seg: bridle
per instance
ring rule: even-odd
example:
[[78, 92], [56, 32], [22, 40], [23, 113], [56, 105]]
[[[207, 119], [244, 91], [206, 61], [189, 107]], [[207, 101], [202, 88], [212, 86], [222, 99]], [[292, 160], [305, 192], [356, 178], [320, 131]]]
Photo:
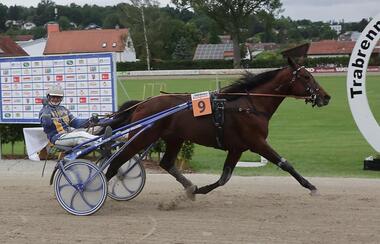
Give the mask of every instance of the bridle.
[[[305, 91], [310, 93], [311, 94], [308, 99], [307, 97], [305, 100], [306, 105], [308, 102], [312, 103], [313, 108], [317, 103], [317, 94], [320, 89], [316, 86], [315, 85], [315, 81], [313, 82], [303, 82], [302, 84], [304, 85], [305, 89]], [[299, 71], [305, 68], [305, 66], [300, 66], [294, 71], [293, 72], [293, 76], [291, 81], [290, 82], [291, 86], [297, 78], [299, 78]]]
[[[225, 95], [230, 95], [249, 96], [272, 97], [289, 97], [297, 99], [301, 99], [305, 100], [306, 103], [312, 102], [313, 106], [317, 105], [316, 104], [316, 100], [317, 96], [316, 92], [319, 91], [319, 88], [315, 88], [311, 87], [309, 83], [303, 85], [306, 87], [304, 89], [312, 94], [309, 96], [305, 96], [289, 95], [285, 94], [257, 93], [248, 93], [250, 92], [244, 93], [220, 93], [218, 94]], [[301, 66], [292, 72], [292, 77], [290, 81], [280, 84], [276, 89], [275, 87], [275, 91], [279, 91], [283, 86], [288, 85], [289, 85], [290, 88], [299, 76], [299, 72], [303, 69], [305, 68], [305, 66]]]

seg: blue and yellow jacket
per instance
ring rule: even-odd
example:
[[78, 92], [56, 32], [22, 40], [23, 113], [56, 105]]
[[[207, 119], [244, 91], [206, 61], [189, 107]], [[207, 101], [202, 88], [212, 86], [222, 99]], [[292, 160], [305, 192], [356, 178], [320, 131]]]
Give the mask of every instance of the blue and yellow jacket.
[[60, 105], [56, 106], [52, 106], [46, 103], [40, 111], [39, 116], [41, 124], [50, 142], [54, 144], [55, 142], [62, 134], [70, 132], [72, 127], [75, 128], [85, 127], [88, 123], [88, 119], [79, 119], [74, 117], [68, 109]]

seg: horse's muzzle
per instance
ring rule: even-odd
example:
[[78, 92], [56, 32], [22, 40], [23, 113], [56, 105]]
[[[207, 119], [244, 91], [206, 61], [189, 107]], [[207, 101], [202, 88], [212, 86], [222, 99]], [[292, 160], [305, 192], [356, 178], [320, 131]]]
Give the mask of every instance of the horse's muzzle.
[[318, 96], [316, 99], [316, 104], [319, 108], [320, 107], [328, 105], [329, 102], [331, 98], [329, 95], [326, 95], [322, 96]]

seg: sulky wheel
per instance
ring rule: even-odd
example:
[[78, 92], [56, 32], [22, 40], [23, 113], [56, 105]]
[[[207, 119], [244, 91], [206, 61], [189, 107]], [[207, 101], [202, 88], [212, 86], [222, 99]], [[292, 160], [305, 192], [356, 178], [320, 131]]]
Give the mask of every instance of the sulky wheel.
[[91, 215], [101, 208], [106, 199], [107, 193], [107, 182], [103, 173], [99, 171], [98, 167], [88, 160], [77, 159], [64, 166], [64, 173], [60, 170], [58, 170], [55, 176], [54, 183], [55, 194], [59, 203], [65, 210], [74, 215], [84, 216], [85, 215]]
[[139, 157], [135, 156], [129, 160], [120, 167], [117, 173], [108, 183], [108, 196], [114, 200], [123, 201], [127, 201], [132, 199], [138, 195], [142, 190], [145, 184], [146, 176], [145, 170], [143, 166]]

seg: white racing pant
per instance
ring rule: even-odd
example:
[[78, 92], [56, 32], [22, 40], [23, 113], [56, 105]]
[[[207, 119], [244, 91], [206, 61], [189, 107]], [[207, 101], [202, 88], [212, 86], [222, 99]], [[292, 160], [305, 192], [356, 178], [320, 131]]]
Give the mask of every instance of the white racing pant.
[[69, 133], [63, 134], [60, 138], [56, 140], [55, 144], [58, 145], [72, 147], [78, 145], [87, 141], [91, 139], [97, 138], [99, 136], [92, 135], [85, 131], [79, 131], [81, 130], [77, 131], [74, 131]]

